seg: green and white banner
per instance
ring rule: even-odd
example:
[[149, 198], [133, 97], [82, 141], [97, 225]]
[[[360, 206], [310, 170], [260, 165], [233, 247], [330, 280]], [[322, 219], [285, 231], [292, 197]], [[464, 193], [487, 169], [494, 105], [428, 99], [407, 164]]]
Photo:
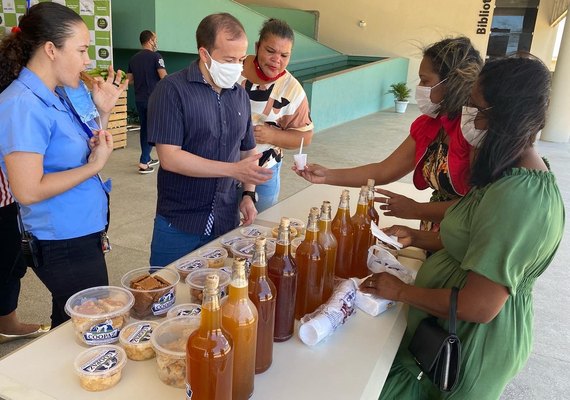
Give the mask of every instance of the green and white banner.
[[40, 2], [51, 1], [64, 5], [68, 7], [80, 15], [85, 22], [90, 32], [91, 40], [90, 46], [88, 51], [92, 62], [91, 67], [98, 67], [104, 69], [112, 64], [112, 32], [111, 9], [111, 0], [0, 0], [0, 37], [10, 34], [12, 27], [17, 26], [19, 19], [25, 13], [28, 6], [31, 6]]

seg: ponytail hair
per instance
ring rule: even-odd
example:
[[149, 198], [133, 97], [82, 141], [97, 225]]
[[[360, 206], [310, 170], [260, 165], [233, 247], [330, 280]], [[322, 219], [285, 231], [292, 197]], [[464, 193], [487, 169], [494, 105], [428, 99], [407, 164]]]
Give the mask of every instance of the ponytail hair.
[[49, 2], [43, 2], [32, 6], [20, 20], [18, 29], [14, 29], [12, 33], [5, 37], [0, 44], [0, 63], [3, 67], [0, 71], [0, 93], [17, 78], [23, 67], [27, 65], [34, 52], [48, 41], [53, 43], [58, 48], [62, 47], [66, 39], [71, 36], [73, 27], [79, 23], [83, 23], [82, 18], [71, 9], [57, 3]]

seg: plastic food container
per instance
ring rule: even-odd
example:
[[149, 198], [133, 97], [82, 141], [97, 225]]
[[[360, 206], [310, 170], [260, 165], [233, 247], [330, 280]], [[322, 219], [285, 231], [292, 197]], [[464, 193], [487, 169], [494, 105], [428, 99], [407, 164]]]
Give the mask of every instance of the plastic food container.
[[200, 316], [181, 316], [166, 320], [159, 324], [151, 336], [151, 343], [156, 352], [157, 370], [159, 378], [165, 383], [171, 386], [181, 388], [185, 388], [186, 370], [186, 346], [189, 335], [200, 326]]
[[228, 256], [228, 251], [222, 247], [208, 247], [199, 250], [198, 253], [199, 256], [207, 259], [210, 268], [219, 268], [223, 267], [226, 260]]
[[175, 266], [177, 271], [179, 274], [181, 279], [185, 279], [188, 274], [194, 270], [201, 268], [207, 268], [209, 265], [208, 260], [202, 257], [193, 256], [191, 257], [186, 257], [181, 259], [177, 261]]
[[208, 275], [215, 274], [219, 276], [219, 288], [220, 298], [223, 298], [227, 293], [227, 287], [231, 280], [231, 275], [220, 269], [207, 268], [194, 271], [187, 276], [186, 283], [189, 285], [190, 301], [192, 303], [202, 304], [204, 284]]
[[[290, 227], [290, 238], [294, 238], [297, 237], [298, 233], [297, 229], [295, 227], [291, 226]], [[272, 229], [272, 235], [274, 238], [278, 238], [278, 236], [279, 224]]]
[[303, 236], [305, 235], [306, 223], [304, 222], [300, 219], [294, 218], [290, 218], [290, 228], [295, 228], [297, 231], [297, 236]]
[[128, 358], [132, 360], [139, 361], [150, 359], [154, 357], [155, 353], [150, 342], [150, 338], [153, 331], [158, 325], [158, 323], [153, 321], [137, 321], [126, 326], [122, 329], [119, 338], [120, 342], [124, 349]]
[[91, 391], [101, 391], [112, 387], [120, 381], [122, 370], [125, 365], [127, 357], [123, 349], [114, 345], [103, 345], [85, 350], [76, 357], [74, 364], [76, 372], [79, 377], [81, 387], [86, 390]]
[[233, 256], [231, 252], [231, 246], [237, 241], [243, 239], [243, 236], [239, 235], [228, 235], [223, 237], [219, 240], [221, 245], [228, 251], [230, 257], [232, 257]]
[[131, 316], [138, 319], [150, 319], [165, 316], [168, 310], [174, 305], [176, 298], [176, 286], [180, 279], [178, 272], [168, 268], [146, 267], [133, 270], [127, 273], [122, 277], [121, 282], [122, 286], [130, 291], [134, 296], [135, 301], [131, 311]]
[[[249, 261], [252, 257], [255, 249], [255, 239], [244, 238], [239, 241], [235, 242], [232, 246], [232, 252], [235, 257], [240, 257], [245, 258]], [[266, 258], [268, 259], [275, 253], [276, 245], [274, 241], [266, 240]]]
[[119, 340], [120, 330], [127, 324], [129, 317], [129, 311], [134, 303], [134, 297], [129, 291], [119, 287], [109, 286], [100, 286], [83, 290], [75, 294], [68, 299], [65, 306], [65, 311], [71, 318], [75, 334], [77, 338], [81, 343], [93, 346], [113, 343]]
[[269, 237], [271, 236], [271, 229], [256, 225], [250, 225], [240, 229], [240, 233], [244, 236], [248, 238], [256, 238], [260, 236]]
[[172, 318], [180, 316], [187, 316], [185, 315], [196, 316], [201, 315], [202, 308], [200, 304], [194, 303], [187, 303], [185, 304], [180, 304], [173, 307], [169, 310], [167, 314], [167, 318]]

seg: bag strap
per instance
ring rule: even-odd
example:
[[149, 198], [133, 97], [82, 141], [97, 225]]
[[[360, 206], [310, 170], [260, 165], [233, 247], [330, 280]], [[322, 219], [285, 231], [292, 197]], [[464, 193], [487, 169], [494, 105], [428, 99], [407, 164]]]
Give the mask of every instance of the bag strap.
[[450, 300], [449, 326], [449, 333], [455, 336], [456, 332], [456, 319], [457, 301], [459, 290], [457, 287], [453, 287], [451, 291]]

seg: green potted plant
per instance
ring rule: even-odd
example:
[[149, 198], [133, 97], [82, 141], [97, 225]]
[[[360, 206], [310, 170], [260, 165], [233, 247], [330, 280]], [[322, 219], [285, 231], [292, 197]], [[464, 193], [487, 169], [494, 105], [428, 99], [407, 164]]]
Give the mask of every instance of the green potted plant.
[[395, 111], [399, 113], [404, 113], [406, 109], [409, 102], [408, 99], [411, 93], [411, 89], [407, 87], [406, 82], [397, 82], [399, 83], [394, 83], [390, 85], [390, 89], [386, 92], [394, 95], [395, 99]]

